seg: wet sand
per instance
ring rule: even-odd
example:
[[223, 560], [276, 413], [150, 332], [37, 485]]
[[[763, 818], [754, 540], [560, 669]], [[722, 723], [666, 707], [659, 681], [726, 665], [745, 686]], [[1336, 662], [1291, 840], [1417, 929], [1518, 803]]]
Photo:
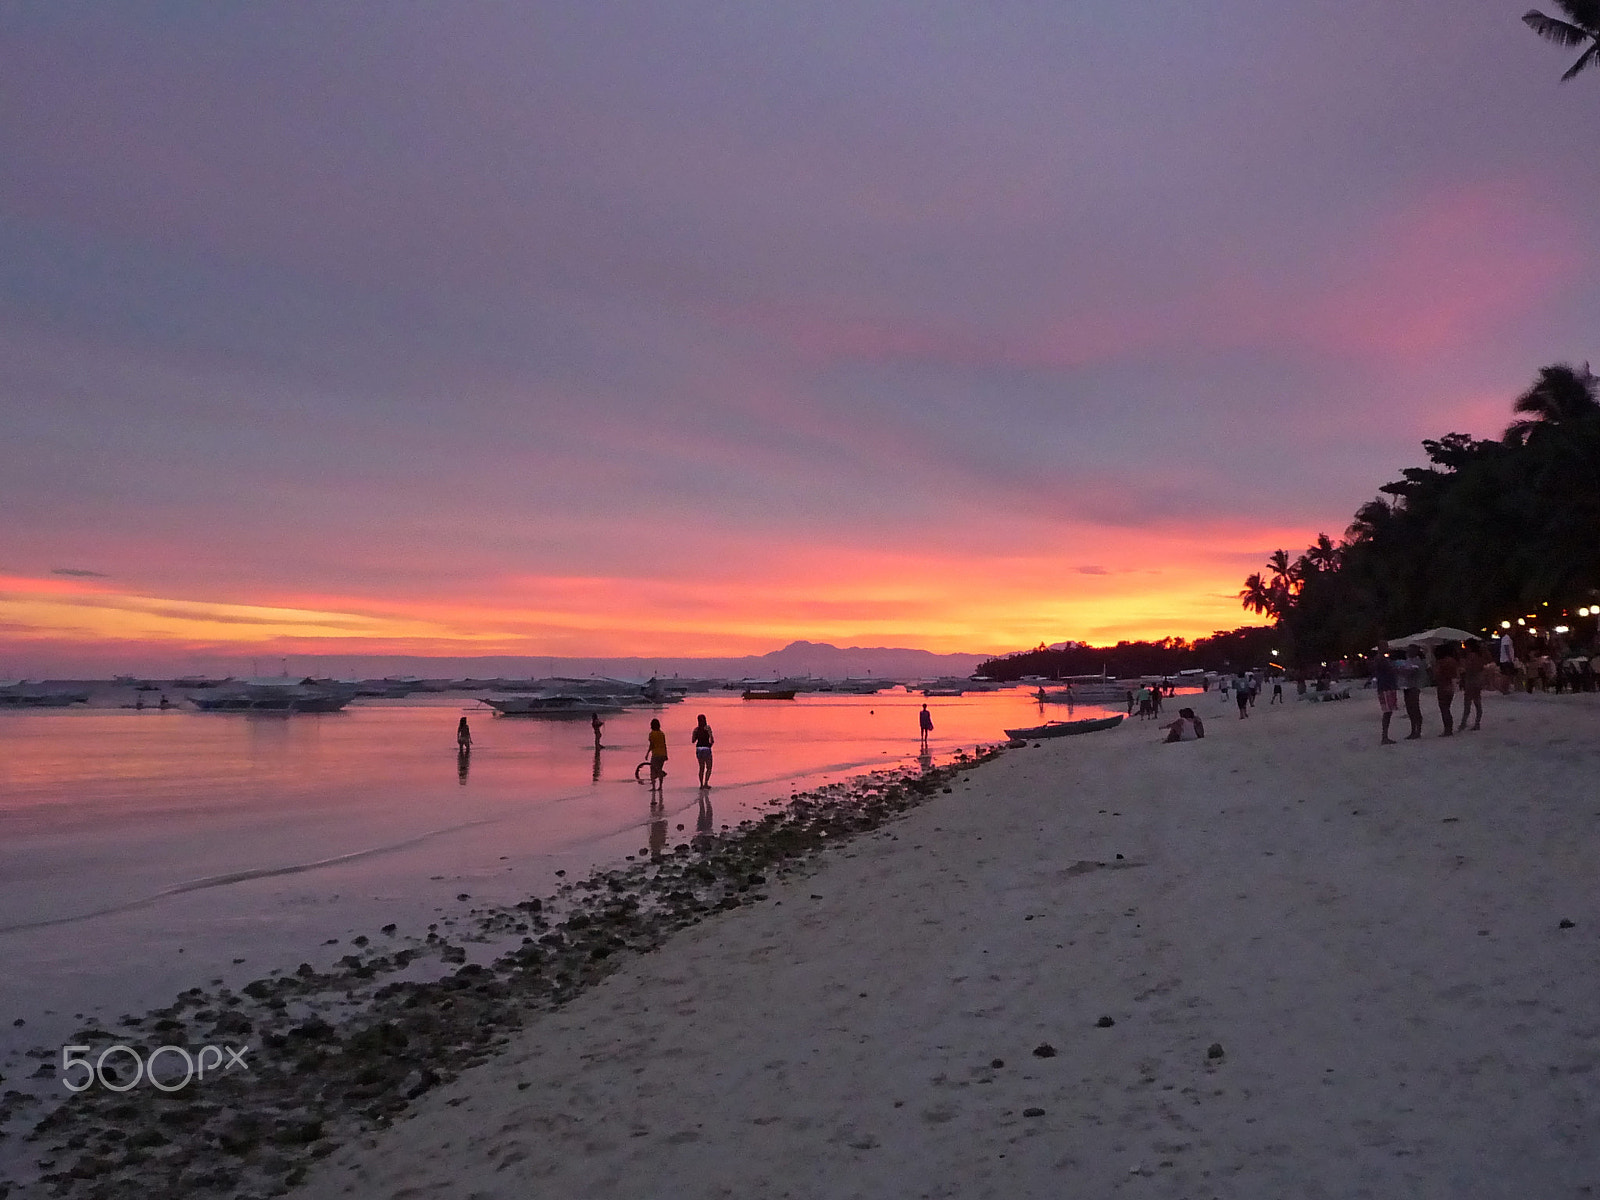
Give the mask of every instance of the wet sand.
[[534, 1015], [495, 1055], [418, 1098], [394, 1126], [331, 1152], [294, 1196], [429, 1197], [1375, 1196], [1582, 1196], [1599, 1189], [1600, 946], [1597, 697], [1489, 697], [1483, 731], [1380, 748], [1371, 692], [1344, 703], [1258, 706], [1243, 723], [1206, 697], [1207, 740], [1164, 747], [1150, 724], [1015, 751], [965, 774], [902, 818], [821, 854], [814, 865], [763, 887], [764, 900], [683, 929], [558, 1008]]

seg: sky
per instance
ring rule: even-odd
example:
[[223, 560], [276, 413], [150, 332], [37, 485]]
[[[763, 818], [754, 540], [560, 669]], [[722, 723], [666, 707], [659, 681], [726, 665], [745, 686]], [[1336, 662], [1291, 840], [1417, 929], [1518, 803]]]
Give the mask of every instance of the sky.
[[184, 666], [225, 654], [666, 655], [763, 653], [793, 639], [987, 653], [1058, 641], [1197, 635], [1247, 622], [1236, 592], [1270, 552], [1342, 532], [1354, 510], [1444, 431], [1495, 436], [1541, 364], [1600, 357], [1600, 160], [1593, 154], [1600, 72], [1557, 83], [1572, 58], [1520, 24], [1523, 0], [1170, 3], [782, 3], [345, 5], [49, 2], [0, 10], [0, 675]]

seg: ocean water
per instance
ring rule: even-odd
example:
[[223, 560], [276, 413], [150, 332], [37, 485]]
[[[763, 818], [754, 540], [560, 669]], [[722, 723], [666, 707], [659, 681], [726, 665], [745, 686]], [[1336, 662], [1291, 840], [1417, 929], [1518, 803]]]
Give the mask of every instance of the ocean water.
[[[612, 715], [597, 754], [588, 723], [500, 717], [460, 695], [357, 703], [338, 714], [281, 716], [99, 707], [0, 713], [0, 1050], [0, 1072], [12, 1079], [32, 1065], [18, 1056], [27, 1048], [55, 1044], [86, 1020], [148, 1010], [190, 986], [222, 980], [232, 986], [305, 961], [321, 966], [347, 952], [348, 938], [393, 922], [412, 935], [481, 903], [508, 904], [552, 891], [561, 870], [571, 877], [751, 816], [797, 791], [877, 769], [918, 763], [917, 711], [926, 702], [934, 716], [933, 759], [1003, 740], [1002, 728], [1068, 716], [1064, 705], [1041, 706], [1020, 690], [928, 700], [905, 691], [869, 696], [805, 695], [792, 702], [746, 702], [730, 692], [693, 696], [685, 703]], [[671, 751], [663, 810], [652, 813], [647, 788], [634, 781], [652, 715], [662, 720]], [[714, 787], [701, 804], [688, 734], [702, 711], [716, 732]], [[455, 726], [461, 714], [471, 721], [476, 746], [466, 764], [455, 754]], [[1074, 717], [1104, 711], [1079, 705]]]

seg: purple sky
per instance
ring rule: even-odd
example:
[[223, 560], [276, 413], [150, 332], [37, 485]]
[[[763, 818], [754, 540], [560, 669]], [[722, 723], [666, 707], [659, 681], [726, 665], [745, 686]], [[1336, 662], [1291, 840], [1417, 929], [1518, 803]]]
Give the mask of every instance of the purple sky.
[[0, 547], [0, 674], [44, 667], [62, 646], [170, 645], [282, 644], [506, 653], [746, 653], [802, 636], [982, 651], [1059, 638], [1199, 632], [1245, 619], [1230, 593], [1269, 550], [1342, 529], [1355, 507], [1445, 430], [1494, 434], [1540, 364], [1600, 355], [1600, 164], [1593, 151], [1600, 77], [1556, 83], [1574, 56], [1535, 39], [1512, 4], [1056, 4], [616, 5], [10, 4], [0, 16]]

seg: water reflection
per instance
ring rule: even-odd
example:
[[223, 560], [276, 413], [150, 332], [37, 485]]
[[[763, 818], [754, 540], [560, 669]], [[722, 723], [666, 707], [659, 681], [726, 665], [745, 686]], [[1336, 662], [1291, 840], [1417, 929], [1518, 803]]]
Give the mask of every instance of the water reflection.
[[667, 846], [668, 828], [664, 806], [658, 806], [652, 805], [653, 817], [649, 825], [649, 852], [652, 857], [658, 857], [664, 853]]
[[470, 768], [470, 750], [462, 746], [457, 752], [457, 774], [458, 784], [462, 786], [467, 785]]
[[709, 834], [713, 828], [713, 810], [709, 796], [706, 791], [701, 791], [698, 798], [699, 802], [696, 825], [696, 832], [700, 834]]

